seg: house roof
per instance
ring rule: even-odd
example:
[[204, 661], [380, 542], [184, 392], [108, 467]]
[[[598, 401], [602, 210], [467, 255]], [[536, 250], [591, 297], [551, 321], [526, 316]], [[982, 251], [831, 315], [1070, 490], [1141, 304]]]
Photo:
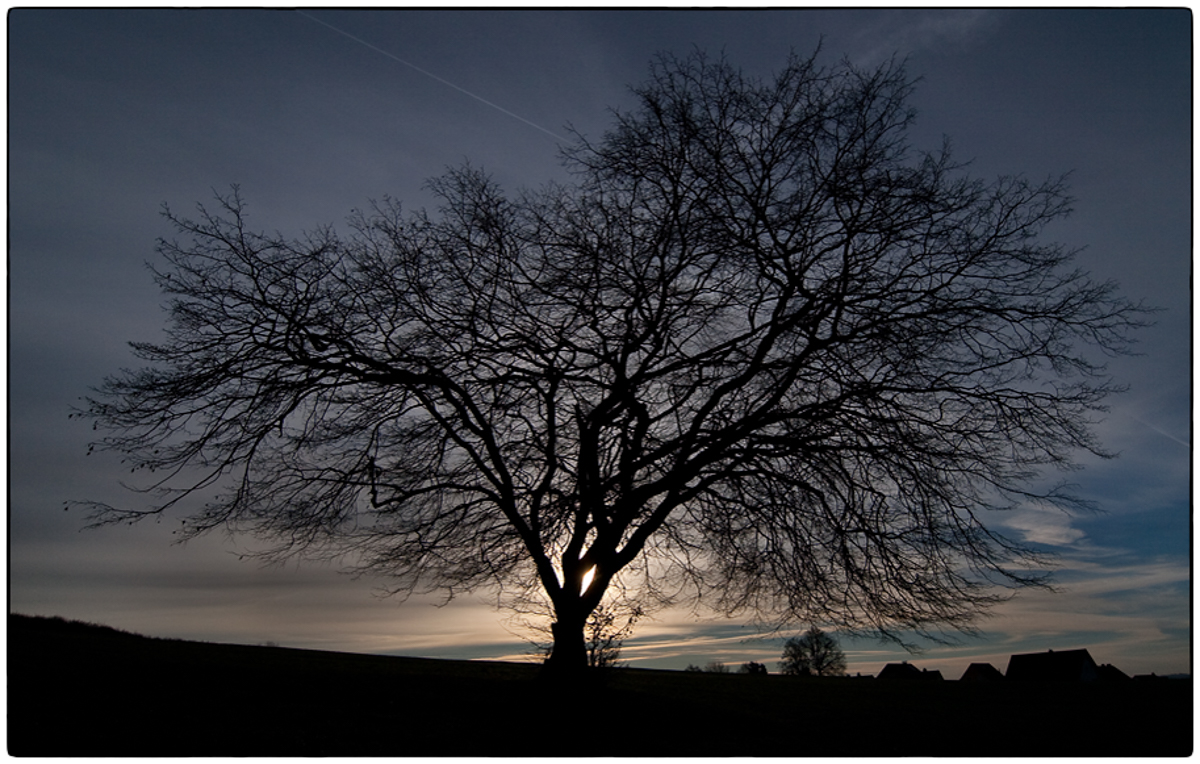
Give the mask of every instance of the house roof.
[[1097, 667], [1097, 679], [1104, 681], [1117, 681], [1130, 680], [1129, 676], [1111, 664], [1104, 664]]
[[979, 662], [970, 664], [960, 679], [960, 681], [979, 681], [1002, 680], [1006, 677], [996, 668], [992, 664], [984, 662]]
[[920, 679], [920, 672], [916, 667], [906, 663], [891, 663], [884, 666], [877, 678], [893, 680], [900, 679], [905, 680]]
[[887, 664], [879, 674], [877, 679], [896, 680], [938, 681], [943, 679], [939, 670], [920, 669], [906, 662]]
[[1025, 654], [1011, 656], [1006, 673], [1006, 678], [1010, 680], [1059, 681], [1095, 681], [1098, 677], [1098, 667], [1086, 649], [1072, 650]]

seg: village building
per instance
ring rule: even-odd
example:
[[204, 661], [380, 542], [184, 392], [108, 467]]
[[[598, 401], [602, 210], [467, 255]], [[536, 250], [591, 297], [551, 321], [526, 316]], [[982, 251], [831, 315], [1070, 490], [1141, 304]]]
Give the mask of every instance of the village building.
[[982, 662], [971, 663], [964, 673], [960, 678], [960, 681], [1001, 681], [1005, 679], [1004, 675], [990, 663]]
[[877, 678], [881, 680], [896, 681], [942, 681], [943, 678], [939, 670], [920, 669], [904, 661], [903, 663], [888, 663], [879, 674]]
[[1076, 650], [1056, 651], [1052, 650], [1042, 653], [1011, 655], [1005, 676], [1008, 680], [1023, 681], [1096, 681], [1100, 674], [1098, 666], [1085, 648]]

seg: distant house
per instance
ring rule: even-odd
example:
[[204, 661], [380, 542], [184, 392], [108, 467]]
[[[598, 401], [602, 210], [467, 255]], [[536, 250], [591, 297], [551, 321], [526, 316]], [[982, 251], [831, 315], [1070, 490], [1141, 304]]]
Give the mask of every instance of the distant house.
[[942, 681], [943, 678], [939, 670], [918, 669], [905, 661], [904, 663], [887, 663], [876, 679], [892, 681]]
[[990, 663], [978, 663], [971, 663], [960, 679], [960, 681], [1001, 681], [1005, 679], [1004, 675]]
[[1007, 680], [1024, 681], [1097, 681], [1100, 673], [1096, 664], [1086, 649], [1079, 649], [1015, 655], [1011, 655], [1006, 674]]

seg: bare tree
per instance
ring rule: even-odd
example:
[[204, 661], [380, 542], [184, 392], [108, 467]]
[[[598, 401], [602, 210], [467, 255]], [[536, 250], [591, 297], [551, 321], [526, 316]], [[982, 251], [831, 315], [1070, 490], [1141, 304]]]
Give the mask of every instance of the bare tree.
[[846, 669], [845, 657], [836, 640], [816, 626], [812, 627], [802, 635], [788, 639], [785, 645], [780, 666], [781, 674], [797, 676], [843, 676]]
[[601, 603], [590, 615], [585, 627], [585, 644], [588, 660], [588, 666], [596, 668], [612, 668], [621, 665], [620, 658], [624, 643], [632, 634], [637, 622], [642, 615], [642, 611], [635, 606], [631, 612], [624, 613]]
[[1071, 508], [1079, 504], [1059, 488], [1035, 489], [1043, 468], [1069, 469], [1078, 451], [1101, 453], [1089, 421], [1113, 387], [1095, 353], [1121, 353], [1141, 310], [1071, 266], [1072, 252], [1037, 239], [1044, 226], [1069, 211], [1063, 183], [971, 179], [944, 148], [925, 154], [908, 147], [910, 79], [895, 62], [869, 71], [793, 57], [770, 83], [698, 55], [657, 59], [637, 101], [597, 143], [581, 137], [565, 158], [577, 181], [509, 198], [481, 172], [466, 168], [430, 182], [441, 208], [407, 215], [391, 200], [351, 217], [348, 235], [323, 227], [297, 240], [252, 232], [237, 191], [193, 220], [166, 213], [184, 240], [162, 240], [156, 280], [172, 301], [165, 341], [132, 346], [148, 367], [109, 377], [83, 412], [108, 433], [97, 445], [124, 454], [134, 470], [152, 471], [150, 504], [137, 508], [92, 504], [96, 523], [119, 522], [183, 507], [186, 538], [218, 527], [275, 541], [266, 556], [323, 555], [389, 579], [396, 593], [540, 590], [554, 613], [552, 666], [586, 666], [585, 625], [614, 582], [655, 603], [700, 596], [717, 609], [788, 622], [803, 618], [895, 639], [965, 629], [1008, 588], [1041, 583], [1030, 552], [985, 525], [989, 511], [1033, 501]]

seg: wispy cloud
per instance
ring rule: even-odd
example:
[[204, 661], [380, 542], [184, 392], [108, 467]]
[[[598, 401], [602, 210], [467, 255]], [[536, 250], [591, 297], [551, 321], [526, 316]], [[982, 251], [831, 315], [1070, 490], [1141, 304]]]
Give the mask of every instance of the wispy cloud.
[[1127, 671], [1143, 672], [1188, 670], [1188, 637], [1192, 623], [1186, 593], [1191, 579], [1188, 560], [1167, 558], [1121, 564], [1115, 558], [1097, 563], [1104, 550], [1089, 550], [1087, 559], [1065, 559], [1058, 591], [1026, 591], [995, 610], [997, 631], [989, 633], [989, 641], [1032, 651], [1068, 646], [1088, 647], [1098, 662], [1112, 662]]
[[879, 20], [863, 29], [858, 36], [857, 42], [861, 49], [850, 56], [857, 64], [868, 67], [876, 65], [895, 55], [903, 57], [932, 48], [957, 48], [967, 44], [992, 25], [997, 17], [996, 11], [987, 9], [939, 9], [917, 10], [906, 9], [882, 12], [879, 16]]
[[1056, 508], [1029, 506], [1011, 510], [997, 523], [1019, 532], [1026, 543], [1038, 544], [1059, 547], [1070, 546], [1085, 538], [1086, 534], [1081, 530], [1073, 526], [1071, 516]]

